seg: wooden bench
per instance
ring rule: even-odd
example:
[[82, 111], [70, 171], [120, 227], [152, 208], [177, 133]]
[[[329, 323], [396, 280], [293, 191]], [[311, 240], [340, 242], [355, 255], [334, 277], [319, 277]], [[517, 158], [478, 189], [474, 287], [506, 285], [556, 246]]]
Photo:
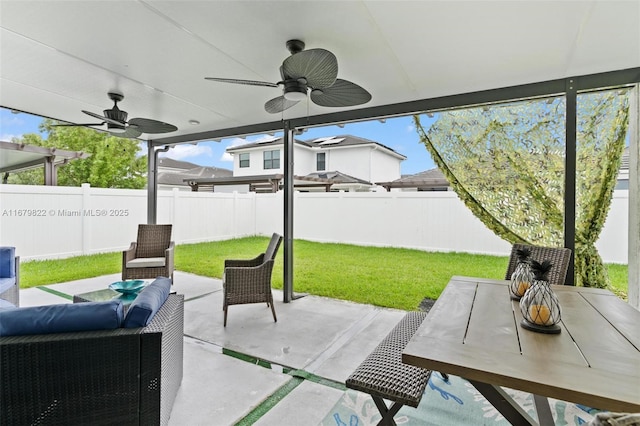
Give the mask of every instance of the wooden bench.
[[[403, 405], [417, 407], [422, 397], [432, 371], [402, 363], [402, 352], [428, 313], [415, 311], [416, 312], [408, 312], [405, 316], [351, 375], [346, 381], [346, 387], [371, 395], [382, 416], [378, 425], [396, 425], [393, 417]], [[389, 408], [383, 399], [393, 401], [393, 405]]]

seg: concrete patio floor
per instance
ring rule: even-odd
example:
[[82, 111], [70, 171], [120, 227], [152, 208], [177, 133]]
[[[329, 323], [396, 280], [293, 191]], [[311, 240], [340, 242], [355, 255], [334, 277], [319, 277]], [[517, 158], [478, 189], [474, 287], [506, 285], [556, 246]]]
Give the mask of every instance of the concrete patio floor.
[[[227, 327], [223, 327], [222, 284], [219, 280], [176, 271], [174, 278], [174, 290], [185, 297], [184, 377], [171, 414], [169, 425], [233, 425], [247, 416], [258, 425], [317, 425], [344, 394], [344, 381], [403, 316], [406, 312], [313, 296], [307, 296], [286, 304], [282, 302], [282, 293], [274, 289], [275, 305], [278, 321], [274, 322], [269, 308], [264, 304], [230, 306]], [[20, 306], [32, 306], [71, 302], [72, 295], [105, 288], [110, 283], [120, 279], [120, 273], [94, 278], [21, 290]]]

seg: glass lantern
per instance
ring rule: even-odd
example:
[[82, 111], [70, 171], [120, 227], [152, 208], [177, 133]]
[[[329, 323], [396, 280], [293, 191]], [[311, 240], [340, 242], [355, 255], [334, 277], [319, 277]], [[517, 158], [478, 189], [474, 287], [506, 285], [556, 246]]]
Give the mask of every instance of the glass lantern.
[[531, 250], [525, 247], [516, 250], [517, 263], [515, 269], [510, 278], [511, 282], [509, 286], [510, 294], [512, 300], [518, 300], [523, 296], [526, 291], [532, 284], [535, 276], [533, 271], [530, 257], [531, 255]]
[[518, 263], [511, 277], [511, 282], [509, 286], [510, 294], [512, 300], [519, 300], [531, 286], [534, 280], [534, 273], [528, 260], [525, 260]]
[[548, 281], [535, 279], [533, 283], [520, 300], [520, 310], [523, 316], [521, 326], [529, 330], [551, 334], [556, 334], [562, 332], [558, 324], [561, 319], [561, 310], [559, 302]]

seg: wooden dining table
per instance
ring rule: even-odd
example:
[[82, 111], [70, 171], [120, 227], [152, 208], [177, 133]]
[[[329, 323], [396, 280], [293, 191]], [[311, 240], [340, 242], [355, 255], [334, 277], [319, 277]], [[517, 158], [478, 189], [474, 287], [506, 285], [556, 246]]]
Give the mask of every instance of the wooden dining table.
[[[522, 318], [518, 301], [511, 300], [508, 288], [509, 281], [457, 276], [454, 275], [403, 352], [402, 361], [408, 364], [465, 378], [513, 425], [554, 424], [547, 397], [614, 412], [640, 413], [640, 312], [609, 291], [601, 289], [567, 286], [552, 286], [561, 306], [561, 332], [557, 334], [546, 334], [525, 329], [520, 324]], [[503, 387], [519, 390], [533, 394], [537, 419], [530, 415], [512, 399]]]

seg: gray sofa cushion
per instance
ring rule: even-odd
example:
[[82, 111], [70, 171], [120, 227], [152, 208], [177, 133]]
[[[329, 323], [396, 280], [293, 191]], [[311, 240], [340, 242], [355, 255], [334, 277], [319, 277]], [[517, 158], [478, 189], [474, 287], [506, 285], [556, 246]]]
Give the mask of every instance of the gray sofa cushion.
[[162, 306], [170, 294], [171, 282], [170, 278], [159, 277], [150, 284], [141, 290], [137, 297], [130, 305], [124, 320], [123, 327], [130, 328], [145, 327], [150, 323], [156, 313]]
[[0, 336], [34, 335], [41, 334], [58, 333], [82, 331], [115, 329], [121, 327], [123, 320], [123, 309], [122, 302], [118, 301], [92, 302], [72, 304], [61, 304], [21, 308], [6, 310], [0, 310]]
[[165, 267], [165, 257], [152, 257], [150, 258], [137, 258], [130, 261], [126, 263], [126, 268], [137, 268], [158, 267]]

